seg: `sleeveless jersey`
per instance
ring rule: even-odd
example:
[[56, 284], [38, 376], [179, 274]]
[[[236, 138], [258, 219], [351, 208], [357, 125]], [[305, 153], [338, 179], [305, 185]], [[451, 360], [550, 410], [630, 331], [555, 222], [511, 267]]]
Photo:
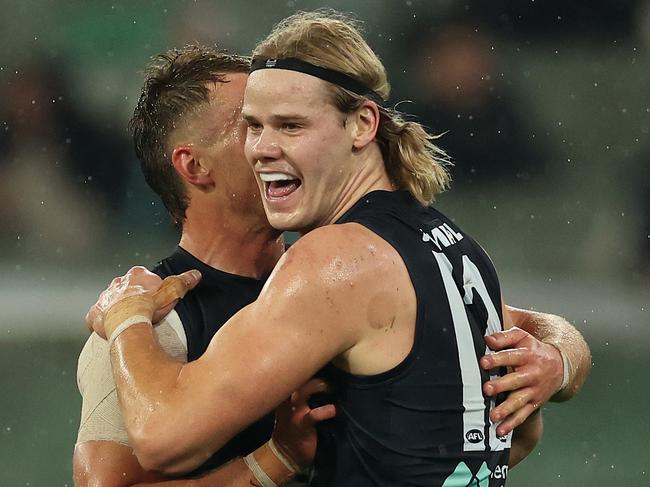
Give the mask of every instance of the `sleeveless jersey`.
[[354, 486], [501, 487], [506, 482], [511, 436], [497, 437], [495, 424], [491, 423], [488, 414], [496, 403], [482, 394], [482, 386], [490, 376], [479, 367], [479, 358], [488, 352], [483, 337], [502, 329], [501, 294], [496, 272], [487, 254], [475, 241], [437, 210], [420, 205], [407, 191], [374, 191], [363, 197], [335, 223], [354, 222], [363, 225], [390, 244], [403, 259], [415, 291], [417, 306], [414, 341], [408, 356], [396, 367], [379, 375], [365, 376], [352, 375], [330, 364], [318, 374], [334, 385], [338, 416], [320, 425], [314, 486]]
[[[197, 268], [202, 274], [202, 279], [198, 286], [187, 294], [175, 307], [183, 326], [187, 341], [188, 361], [195, 360], [204, 353], [212, 337], [230, 317], [257, 298], [265, 281], [227, 273], [211, 267], [197, 259], [179, 246], [173, 254], [159, 263], [152, 271], [163, 278]], [[270, 438], [274, 423], [274, 415], [272, 412], [254, 423], [234, 437], [192, 474], [197, 474], [211, 470], [238, 456], [243, 456], [258, 448]]]

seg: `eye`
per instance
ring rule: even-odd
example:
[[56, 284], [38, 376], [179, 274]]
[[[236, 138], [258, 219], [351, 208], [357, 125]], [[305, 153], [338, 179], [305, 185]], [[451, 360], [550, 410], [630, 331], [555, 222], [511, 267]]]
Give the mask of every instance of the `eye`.
[[282, 124], [282, 128], [283, 130], [291, 132], [292, 131], [296, 131], [302, 128], [302, 125], [298, 123], [292, 122], [286, 122]]
[[258, 122], [251, 120], [247, 120], [246, 123], [249, 132], [258, 132], [262, 130], [262, 125]]

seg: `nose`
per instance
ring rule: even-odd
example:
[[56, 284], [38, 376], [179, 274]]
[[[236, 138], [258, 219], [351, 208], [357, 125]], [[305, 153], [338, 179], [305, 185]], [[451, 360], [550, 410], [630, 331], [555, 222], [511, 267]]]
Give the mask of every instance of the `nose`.
[[281, 157], [282, 151], [279, 143], [272, 128], [266, 128], [262, 129], [252, 140], [249, 136], [250, 148], [250, 157], [256, 161], [267, 162], [279, 159]]

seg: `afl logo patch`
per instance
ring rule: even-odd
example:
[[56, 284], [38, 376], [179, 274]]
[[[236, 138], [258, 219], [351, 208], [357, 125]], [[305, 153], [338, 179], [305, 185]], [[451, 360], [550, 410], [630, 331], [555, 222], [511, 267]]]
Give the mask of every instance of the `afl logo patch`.
[[271, 68], [275, 67], [277, 63], [277, 59], [268, 59], [267, 61], [266, 59], [265, 67], [267, 68]]
[[482, 432], [480, 430], [476, 429], [471, 429], [473, 430], [468, 431], [465, 436], [467, 440], [471, 443], [478, 443], [484, 441], [484, 436]]

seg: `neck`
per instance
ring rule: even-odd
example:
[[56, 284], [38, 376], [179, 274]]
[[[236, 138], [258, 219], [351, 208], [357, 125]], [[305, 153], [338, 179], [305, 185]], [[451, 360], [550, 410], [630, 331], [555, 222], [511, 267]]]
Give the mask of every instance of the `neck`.
[[260, 278], [270, 273], [284, 251], [284, 243], [281, 233], [271, 227], [263, 215], [237, 215], [228, 211], [201, 212], [189, 205], [179, 245], [188, 252], [206, 264], [222, 271], [247, 277]]
[[[340, 218], [358, 201], [365, 195], [373, 191], [378, 190], [394, 191], [395, 188], [390, 179], [385, 168], [385, 164], [378, 145], [374, 143], [360, 154], [355, 157], [361, 158], [353, 163], [360, 169], [353, 174], [342, 188], [334, 205], [333, 211], [322, 221], [317, 224], [314, 228], [330, 224], [334, 223]], [[313, 227], [300, 232], [304, 234], [313, 229]]]

